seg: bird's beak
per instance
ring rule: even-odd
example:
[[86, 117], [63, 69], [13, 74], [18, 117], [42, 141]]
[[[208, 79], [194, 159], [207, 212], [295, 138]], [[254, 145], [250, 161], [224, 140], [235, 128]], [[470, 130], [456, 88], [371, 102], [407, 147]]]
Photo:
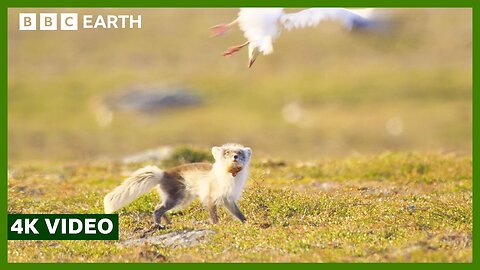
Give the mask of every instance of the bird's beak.
[[256, 58], [252, 58], [254, 59], [249, 59], [248, 69], [249, 68], [253, 65], [254, 61], [255, 63]]

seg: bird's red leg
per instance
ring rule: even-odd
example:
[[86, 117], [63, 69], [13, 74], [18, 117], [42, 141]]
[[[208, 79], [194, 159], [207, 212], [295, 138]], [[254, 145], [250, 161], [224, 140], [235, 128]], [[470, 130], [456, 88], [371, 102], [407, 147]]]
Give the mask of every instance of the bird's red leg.
[[214, 37], [223, 35], [229, 31], [232, 25], [234, 25], [236, 22], [237, 24], [237, 19], [227, 24], [222, 24], [216, 25], [212, 27], [211, 28], [212, 32], [212, 36]]
[[248, 45], [249, 43], [249, 41], [248, 41], [243, 44], [235, 46], [233, 46], [227, 49], [223, 54], [223, 56], [231, 56], [233, 54], [237, 52], [242, 48]]
[[220, 36], [225, 34], [230, 28], [231, 27], [227, 24], [218, 24], [220, 25], [216, 25], [212, 27], [211, 26], [212, 33], [212, 37]]

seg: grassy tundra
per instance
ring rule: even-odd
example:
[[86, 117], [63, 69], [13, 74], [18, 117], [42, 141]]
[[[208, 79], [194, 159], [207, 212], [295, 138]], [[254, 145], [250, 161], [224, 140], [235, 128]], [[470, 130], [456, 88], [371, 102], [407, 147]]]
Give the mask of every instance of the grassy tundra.
[[[386, 153], [378, 155], [319, 160], [315, 163], [253, 162], [252, 174], [239, 205], [249, 221], [243, 225], [222, 209], [219, 213], [220, 223], [216, 225], [208, 224], [208, 212], [198, 203], [172, 215], [172, 223], [166, 230], [154, 232], [155, 235], [186, 229], [213, 229], [217, 233], [200, 245], [192, 247], [166, 247], [149, 243], [129, 248], [118, 245], [113, 241], [9, 241], [8, 257], [10, 262], [81, 261], [91, 262], [118, 261], [122, 262], [151, 261], [187, 262], [196, 261], [288, 261], [346, 262], [369, 261], [464, 262], [472, 260], [472, 191], [471, 158], [429, 153]], [[139, 167], [105, 163], [59, 165], [55, 164], [42, 165], [13, 166], [9, 182], [9, 195], [8, 212], [13, 213], [101, 213], [103, 209], [103, 196], [119, 183], [130, 171]], [[135, 238], [152, 225], [152, 212], [158, 201], [157, 193], [153, 192], [144, 196], [120, 211], [120, 240]]]
[[[246, 68], [246, 51], [225, 60], [221, 54], [226, 48], [243, 40], [238, 30], [225, 37], [210, 40], [208, 27], [234, 18], [236, 11], [227, 9], [189, 10], [107, 10], [101, 14], [143, 14], [142, 30], [17, 31], [18, 10], [9, 9], [8, 145], [9, 167], [8, 190], [8, 213], [101, 213], [103, 196], [134, 170], [145, 164], [126, 165], [117, 161], [124, 156], [161, 145], [193, 145], [201, 149], [227, 142], [237, 142], [253, 147], [253, 163], [250, 179], [239, 205], [249, 221], [242, 225], [222, 210], [218, 226], [204, 223], [209, 214], [197, 203], [172, 216], [172, 225], [157, 235], [182, 229], [212, 228], [217, 233], [198, 246], [174, 248], [148, 244], [127, 248], [108, 241], [8, 241], [9, 262], [92, 261], [160, 261], [179, 262], [202, 261], [394, 261], [467, 262], [472, 260], [472, 120], [471, 9], [396, 10], [394, 31], [387, 34], [348, 33], [335, 24], [285, 33], [277, 42], [273, 56], [259, 57], [251, 70]], [[108, 124], [99, 123], [99, 101], [106, 95], [132, 85], [179, 85], [191, 88], [204, 102], [199, 106], [161, 111], [157, 115], [116, 111]], [[151, 213], [157, 201], [156, 193], [150, 193], [120, 211], [120, 236], [122, 240], [138, 237], [141, 231], [151, 225]], [[79, 14], [100, 14], [88, 8]], [[178, 161], [167, 160], [162, 166]]]

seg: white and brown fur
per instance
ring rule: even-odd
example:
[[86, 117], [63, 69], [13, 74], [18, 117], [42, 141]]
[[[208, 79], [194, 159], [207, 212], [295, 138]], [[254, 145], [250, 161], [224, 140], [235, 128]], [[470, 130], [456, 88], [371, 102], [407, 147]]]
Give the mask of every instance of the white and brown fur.
[[208, 208], [212, 223], [218, 223], [217, 205], [223, 205], [230, 213], [244, 223], [246, 218], [239, 209], [237, 204], [248, 176], [249, 164], [252, 152], [250, 148], [237, 144], [226, 144], [219, 147], [213, 147], [211, 150], [215, 160], [215, 164], [205, 163], [190, 163], [171, 168], [166, 170], [162, 170], [155, 166], [148, 166], [136, 171], [119, 186], [105, 196], [104, 201], [105, 212], [111, 214], [157, 186], [161, 201], [154, 211], [154, 222], [159, 225], [162, 218], [168, 223], [170, 222], [166, 212], [175, 208], [181, 208], [187, 205], [197, 198]]

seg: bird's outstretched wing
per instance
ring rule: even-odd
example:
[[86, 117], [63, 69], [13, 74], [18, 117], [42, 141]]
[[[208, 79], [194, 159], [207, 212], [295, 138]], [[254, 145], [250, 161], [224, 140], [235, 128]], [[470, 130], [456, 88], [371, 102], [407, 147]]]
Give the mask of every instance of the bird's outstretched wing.
[[290, 30], [294, 28], [298, 28], [313, 27], [317, 26], [320, 22], [329, 20], [340, 21], [346, 28], [350, 30], [355, 27], [369, 27], [374, 22], [370, 19], [374, 9], [368, 9], [350, 10], [342, 8], [309, 8], [296, 13], [292, 13], [283, 15], [280, 21], [287, 30]]

